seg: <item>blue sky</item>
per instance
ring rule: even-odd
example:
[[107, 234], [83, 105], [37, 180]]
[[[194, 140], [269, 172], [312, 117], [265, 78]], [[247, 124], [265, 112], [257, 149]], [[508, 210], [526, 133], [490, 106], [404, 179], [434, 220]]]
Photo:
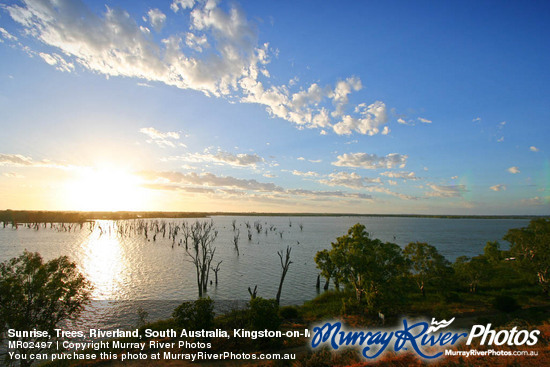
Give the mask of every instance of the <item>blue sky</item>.
[[3, 1], [0, 7], [0, 203], [1, 209], [126, 210], [478, 214], [550, 214], [549, 124], [550, 114], [550, 5], [546, 2], [473, 2], [348, 1], [335, 3], [306, 1], [116, 1]]

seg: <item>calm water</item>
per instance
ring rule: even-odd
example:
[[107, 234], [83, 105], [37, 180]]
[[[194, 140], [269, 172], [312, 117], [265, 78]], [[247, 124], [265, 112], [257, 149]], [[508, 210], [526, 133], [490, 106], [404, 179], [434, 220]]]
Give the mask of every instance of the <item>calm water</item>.
[[[529, 220], [493, 219], [447, 219], [379, 217], [240, 217], [217, 216], [212, 219], [219, 233], [214, 245], [216, 251], [212, 266], [221, 261], [218, 286], [209, 287], [208, 295], [218, 301], [249, 300], [248, 287], [258, 286], [258, 297], [275, 298], [281, 272], [280, 262], [277, 252], [292, 246], [291, 265], [284, 283], [282, 298], [287, 303], [295, 303], [315, 297], [317, 272], [313, 258], [317, 251], [327, 248], [338, 237], [346, 233], [348, 228], [357, 223], [364, 224], [373, 237], [396, 243], [403, 247], [410, 242], [421, 241], [435, 246], [450, 261], [461, 255], [474, 256], [480, 254], [487, 241], [500, 240], [509, 229], [527, 226]], [[138, 305], [149, 312], [150, 319], [169, 316], [174, 307], [182, 300], [196, 299], [197, 295], [194, 265], [190, 263], [183, 247], [178, 246], [180, 234], [172, 247], [173, 240], [158, 234], [155, 241], [142, 235], [120, 236], [116, 234], [117, 223], [112, 221], [98, 221], [93, 232], [86, 227], [68, 232], [41, 228], [37, 230], [21, 227], [17, 231], [8, 227], [0, 230], [0, 262], [21, 254], [24, 249], [41, 254], [47, 260], [67, 254], [94, 285], [93, 302], [80, 320], [83, 327], [104, 327], [129, 326], [136, 322]], [[240, 230], [239, 247], [240, 255], [234, 250], [232, 223], [233, 219]], [[162, 219], [167, 223], [180, 224], [185, 221], [191, 224], [195, 219]], [[252, 241], [248, 240], [246, 225], [247, 220], [252, 227]], [[254, 222], [262, 223], [263, 229], [259, 234], [253, 227]], [[209, 279], [215, 279], [212, 272]]]

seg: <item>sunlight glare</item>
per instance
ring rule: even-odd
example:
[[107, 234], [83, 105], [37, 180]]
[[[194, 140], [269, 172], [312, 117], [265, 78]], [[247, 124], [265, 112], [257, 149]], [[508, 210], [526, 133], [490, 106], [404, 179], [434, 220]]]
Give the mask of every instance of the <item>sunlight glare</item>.
[[145, 193], [144, 189], [140, 187], [140, 181], [138, 177], [121, 169], [110, 167], [104, 167], [100, 168], [90, 168], [80, 171], [77, 178], [67, 184], [67, 207], [77, 210], [96, 211], [120, 211], [143, 210]]

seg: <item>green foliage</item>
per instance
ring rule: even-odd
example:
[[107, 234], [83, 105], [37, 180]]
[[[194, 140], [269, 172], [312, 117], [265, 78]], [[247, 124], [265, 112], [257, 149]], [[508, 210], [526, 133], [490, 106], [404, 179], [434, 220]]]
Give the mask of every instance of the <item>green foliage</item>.
[[[42, 258], [39, 254], [25, 251], [22, 255], [0, 264], [0, 339], [6, 329], [48, 331], [51, 335], [55, 335], [54, 330], [60, 321], [76, 317], [81, 311], [90, 298], [91, 285], [77, 269], [76, 264], [72, 262], [65, 256], [54, 259], [44, 263]], [[22, 347], [17, 350], [24, 354], [29, 352]], [[33, 361], [22, 361], [23, 366]], [[33, 353], [39, 353], [38, 349], [32, 349]], [[37, 338], [33, 341], [38, 341], [42, 338]]]
[[253, 330], [262, 330], [266, 329], [271, 330], [278, 330], [282, 321], [279, 316], [279, 307], [275, 299], [264, 299], [260, 297], [250, 300], [249, 321], [249, 327]]
[[492, 307], [502, 312], [510, 313], [515, 311], [521, 308], [517, 301], [514, 297], [507, 295], [499, 295], [495, 297], [494, 297], [492, 301]]
[[500, 243], [496, 241], [489, 241], [484, 248], [484, 255], [488, 262], [492, 264], [498, 264], [504, 258], [503, 253], [504, 252], [500, 250]]
[[459, 284], [468, 285], [470, 292], [475, 293], [477, 290], [479, 283], [490, 278], [492, 268], [485, 256], [481, 255], [471, 258], [471, 259], [466, 256], [458, 257], [453, 265], [455, 273], [455, 277]]
[[177, 325], [185, 329], [194, 330], [198, 330], [203, 329], [208, 330], [212, 329], [214, 318], [214, 314], [213, 310], [214, 306], [214, 301], [209, 298], [200, 298], [195, 301], [188, 301], [184, 302], [174, 310], [173, 315]]
[[[362, 224], [356, 224], [348, 230], [348, 234], [338, 238], [336, 242], [332, 244], [332, 248], [328, 253], [331, 263], [336, 268], [332, 275], [337, 282], [351, 287], [355, 290], [357, 301], [361, 303], [365, 300], [370, 310], [377, 310], [384, 307], [383, 295], [391, 291], [392, 284], [406, 273], [406, 263], [399, 246], [392, 243], [383, 243], [378, 239], [371, 239]], [[322, 259], [326, 256], [318, 254], [317, 259]], [[318, 266], [322, 266], [328, 262], [318, 262]]]
[[416, 242], [414, 243], [409, 243], [405, 248], [403, 253], [410, 265], [412, 272], [412, 276], [423, 296], [425, 296], [425, 288], [429, 283], [434, 284], [437, 288], [441, 288], [444, 282], [449, 279], [452, 270], [450, 267], [450, 262], [446, 260], [444, 256], [440, 254], [435, 247], [426, 243]]
[[510, 252], [519, 260], [523, 270], [529, 273], [536, 275], [538, 282], [545, 294], [548, 294], [550, 287], [550, 219], [541, 219], [532, 219], [527, 227], [518, 229], [510, 229], [504, 238], [512, 244]]

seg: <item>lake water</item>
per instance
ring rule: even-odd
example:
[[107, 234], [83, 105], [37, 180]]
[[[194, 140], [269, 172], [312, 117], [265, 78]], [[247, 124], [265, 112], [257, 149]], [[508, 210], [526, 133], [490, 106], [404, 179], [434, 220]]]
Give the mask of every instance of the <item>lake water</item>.
[[[364, 224], [373, 237], [396, 243], [403, 247], [410, 242], [420, 241], [434, 245], [450, 262], [462, 255], [475, 256], [481, 253], [487, 241], [500, 240], [510, 228], [525, 227], [529, 221], [518, 219], [455, 219], [392, 217], [245, 217], [217, 216], [212, 218], [219, 235], [213, 245], [216, 249], [213, 266], [221, 261], [218, 286], [211, 285], [206, 294], [217, 301], [218, 309], [231, 307], [236, 301], [244, 302], [249, 299], [247, 288], [258, 286], [258, 297], [275, 298], [282, 268], [277, 253], [290, 245], [292, 263], [285, 279], [282, 295], [282, 303], [298, 303], [314, 297], [317, 293], [315, 286], [318, 272], [313, 259], [317, 251], [330, 248], [330, 243], [347, 232], [348, 228], [357, 223]], [[21, 226], [16, 230], [10, 226], [0, 230], [0, 262], [20, 255], [24, 249], [39, 253], [47, 260], [63, 255], [69, 256], [94, 285], [93, 302], [84, 313], [78, 323], [79, 327], [128, 327], [135, 324], [139, 306], [148, 311], [150, 320], [169, 316], [174, 307], [184, 300], [197, 299], [197, 291], [195, 270], [183, 246], [178, 246], [181, 233], [175, 241], [159, 233], [154, 242], [152, 232], [146, 237], [137, 233], [121, 236], [117, 232], [118, 228], [127, 227], [136, 221], [97, 221], [92, 231], [87, 224], [69, 232], [42, 227], [38, 230]], [[180, 225], [184, 222], [191, 224], [196, 219], [159, 219], [158, 223]], [[238, 256], [233, 244], [233, 219], [240, 231]], [[252, 240], [248, 240], [246, 222], [251, 224]], [[254, 228], [254, 222], [259, 222], [263, 228], [259, 234]], [[209, 279], [215, 280], [212, 272]]]

